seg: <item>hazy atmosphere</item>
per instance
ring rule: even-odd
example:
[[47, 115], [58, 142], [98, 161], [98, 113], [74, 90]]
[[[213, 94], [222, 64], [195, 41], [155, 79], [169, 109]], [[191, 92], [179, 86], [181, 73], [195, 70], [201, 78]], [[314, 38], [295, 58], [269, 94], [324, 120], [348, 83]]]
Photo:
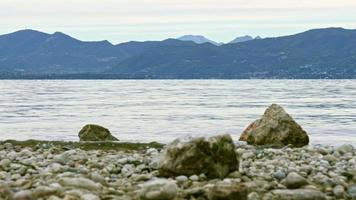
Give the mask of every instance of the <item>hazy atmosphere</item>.
[[37, 0], [2, 0], [0, 4], [1, 12], [0, 33], [7, 33], [27, 28], [48, 32], [62, 31], [82, 40], [102, 40], [106, 39], [114, 43], [136, 40], [140, 41], [149, 40], [160, 40], [171, 37], [176, 37], [186, 34], [195, 34], [204, 35], [216, 41], [227, 42], [241, 35], [247, 35], [268, 37], [292, 34], [314, 28], [333, 27], [356, 28], [356, 1], [348, 0], [335, 1], [331, 0], [296, 0], [292, 1], [278, 0], [263, 1], [259, 0], [198, 0], [194, 1], [188, 0], [132, 0], [128, 1], [122, 0], [104, 0], [100, 1], [88, 0], [63, 0], [59, 1]]

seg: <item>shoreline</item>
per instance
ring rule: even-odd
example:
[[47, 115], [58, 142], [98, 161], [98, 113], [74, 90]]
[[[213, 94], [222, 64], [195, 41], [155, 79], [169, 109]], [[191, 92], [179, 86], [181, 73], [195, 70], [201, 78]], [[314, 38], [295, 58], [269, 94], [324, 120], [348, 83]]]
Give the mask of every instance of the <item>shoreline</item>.
[[[248, 200], [272, 200], [279, 199], [292, 200], [327, 199], [356, 199], [356, 150], [348, 145], [337, 147], [322, 145], [310, 145], [299, 148], [292, 148], [288, 146], [282, 148], [258, 147], [240, 143], [235, 144], [237, 153], [240, 159], [239, 170], [231, 173], [225, 179], [208, 179], [202, 174], [197, 174], [193, 176], [180, 176], [168, 178], [162, 178], [158, 176], [157, 165], [158, 159], [165, 145], [154, 142], [150, 143], [104, 142], [83, 142], [41, 141], [31, 140], [25, 141], [8, 140], [0, 142], [0, 195], [13, 195], [15, 200], [16, 195], [32, 196], [30, 199], [48, 199], [52, 200], [65, 199], [84, 200], [117, 199], [131, 200], [140, 199], [148, 187], [153, 187], [152, 184], [157, 184], [164, 188], [164, 184], [175, 184], [177, 191], [174, 200], [192, 199], [201, 200], [208, 199], [203, 196], [213, 185], [242, 183], [248, 189]], [[298, 173], [305, 184], [293, 190], [286, 187], [287, 174]]]

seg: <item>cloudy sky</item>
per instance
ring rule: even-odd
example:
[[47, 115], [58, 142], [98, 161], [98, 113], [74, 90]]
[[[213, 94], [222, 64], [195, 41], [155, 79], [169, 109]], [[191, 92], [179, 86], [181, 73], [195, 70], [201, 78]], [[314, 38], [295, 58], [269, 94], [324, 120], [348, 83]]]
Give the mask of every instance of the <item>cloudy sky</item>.
[[107, 39], [113, 43], [117, 43], [132, 40], [158, 40], [177, 37], [186, 34], [195, 34], [204, 35], [213, 40], [226, 42], [231, 40], [235, 37], [248, 34], [254, 36], [270, 37], [291, 34], [314, 28], [333, 27], [356, 28], [356, 0], [350, 0], [228, 0], [0, 0], [0, 34], [12, 32], [21, 29], [34, 29], [51, 33], [57, 31], [64, 32], [82, 40], [100, 40]]

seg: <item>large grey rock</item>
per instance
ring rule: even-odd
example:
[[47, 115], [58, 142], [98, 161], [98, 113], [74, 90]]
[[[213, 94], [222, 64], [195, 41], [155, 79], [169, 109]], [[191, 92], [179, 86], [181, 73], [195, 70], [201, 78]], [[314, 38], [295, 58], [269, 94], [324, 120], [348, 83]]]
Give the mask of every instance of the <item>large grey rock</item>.
[[166, 177], [184, 175], [190, 176], [196, 174], [204, 174], [209, 178], [222, 178], [227, 176], [231, 172], [238, 170], [239, 162], [235, 150], [235, 146], [230, 135], [222, 135], [209, 138], [197, 138], [187, 142], [182, 142], [179, 140], [175, 141], [166, 148], [163, 158], [159, 164], [159, 174]]
[[247, 187], [240, 183], [229, 183], [221, 181], [216, 183], [213, 187], [208, 190], [207, 195], [208, 199], [211, 200], [247, 200], [248, 194], [248, 192]]
[[298, 189], [292, 190], [283, 189], [279, 190], [276, 190], [272, 191], [273, 196], [274, 194], [275, 199], [282, 200], [326, 200], [326, 195], [321, 192], [316, 190], [306, 189]]
[[307, 145], [309, 142], [309, 138], [306, 132], [302, 128], [301, 126], [297, 124], [291, 116], [280, 106], [276, 104], [272, 104], [265, 112], [262, 118], [255, 121], [247, 127], [240, 137], [240, 141], [247, 141], [248, 144], [257, 145], [269, 145], [284, 146], [290, 144], [295, 147], [301, 147]]
[[80, 141], [118, 141], [118, 139], [111, 135], [110, 131], [107, 129], [101, 126], [92, 124], [87, 124], [89, 125], [86, 125], [80, 130], [79, 135]]

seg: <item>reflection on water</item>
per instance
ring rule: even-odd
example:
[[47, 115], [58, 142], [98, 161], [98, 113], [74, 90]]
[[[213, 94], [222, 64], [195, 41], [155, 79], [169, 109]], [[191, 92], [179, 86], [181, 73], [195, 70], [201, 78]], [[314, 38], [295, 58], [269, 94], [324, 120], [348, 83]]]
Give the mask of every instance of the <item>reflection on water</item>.
[[236, 140], [241, 131], [251, 122], [262, 114], [266, 107], [272, 103], [279, 103], [307, 130], [313, 143], [356, 143], [356, 80], [350, 80], [33, 80], [0, 80], [0, 139], [18, 139], [77, 140], [77, 133], [84, 124], [91, 123], [100, 124], [110, 129], [113, 134], [122, 140], [129, 141], [153, 141], [168, 142], [178, 137], [209, 135], [224, 133], [231, 133]]

